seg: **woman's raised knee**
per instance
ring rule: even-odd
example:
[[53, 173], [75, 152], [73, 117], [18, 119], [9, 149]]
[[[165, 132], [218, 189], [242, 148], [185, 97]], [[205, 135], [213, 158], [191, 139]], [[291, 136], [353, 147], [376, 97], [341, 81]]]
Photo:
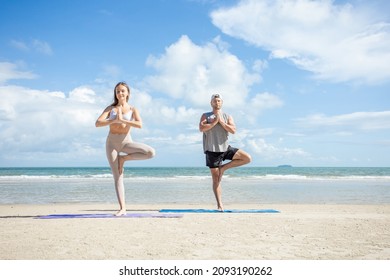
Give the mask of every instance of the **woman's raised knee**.
[[154, 149], [152, 148], [150, 148], [147, 153], [147, 156], [148, 154], [149, 158], [153, 158], [154, 157], [156, 153]]

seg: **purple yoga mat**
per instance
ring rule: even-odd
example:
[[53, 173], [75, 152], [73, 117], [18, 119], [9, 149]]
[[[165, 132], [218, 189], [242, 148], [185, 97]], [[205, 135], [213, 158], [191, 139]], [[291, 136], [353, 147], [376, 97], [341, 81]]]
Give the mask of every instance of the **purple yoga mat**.
[[177, 214], [155, 213], [129, 213], [123, 216], [116, 216], [112, 214], [55, 214], [38, 216], [35, 218], [40, 219], [59, 219], [80, 218], [120, 218], [173, 218], [180, 218], [184, 216], [181, 214]]
[[162, 209], [158, 212], [163, 213], [280, 213], [280, 211], [272, 209], [227, 209], [223, 211], [221, 211], [214, 209]]

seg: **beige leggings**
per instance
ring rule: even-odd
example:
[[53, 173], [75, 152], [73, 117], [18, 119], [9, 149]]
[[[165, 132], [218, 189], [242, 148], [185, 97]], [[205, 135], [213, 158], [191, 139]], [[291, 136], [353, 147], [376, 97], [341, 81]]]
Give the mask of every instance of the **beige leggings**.
[[152, 158], [155, 154], [155, 150], [151, 147], [145, 144], [133, 142], [131, 138], [130, 134], [115, 134], [109, 133], [106, 143], [106, 152], [107, 158], [111, 168], [114, 179], [116, 192], [119, 203], [121, 207], [125, 207], [125, 196], [123, 180], [123, 173], [119, 175], [118, 161], [118, 157], [119, 153], [130, 155], [131, 160], [143, 160]]

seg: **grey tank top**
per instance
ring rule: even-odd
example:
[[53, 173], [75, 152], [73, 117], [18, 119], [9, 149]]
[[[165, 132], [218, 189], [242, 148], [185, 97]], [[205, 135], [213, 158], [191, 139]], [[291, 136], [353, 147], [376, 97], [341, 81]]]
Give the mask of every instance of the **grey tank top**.
[[[219, 124], [217, 124], [211, 129], [203, 133], [203, 148], [204, 152], [223, 152], [227, 151], [228, 147], [228, 132]], [[207, 123], [211, 123], [215, 117], [214, 113], [212, 112], [207, 112], [209, 113], [205, 113], [207, 121]], [[229, 116], [225, 113], [222, 114], [222, 115], [225, 122], [227, 123], [228, 121]]]

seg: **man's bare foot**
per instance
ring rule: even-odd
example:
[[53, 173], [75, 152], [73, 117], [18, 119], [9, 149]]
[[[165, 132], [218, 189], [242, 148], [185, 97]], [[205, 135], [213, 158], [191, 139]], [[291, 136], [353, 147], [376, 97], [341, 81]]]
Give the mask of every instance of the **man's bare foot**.
[[118, 211], [115, 215], [116, 216], [125, 216], [126, 214], [126, 209], [122, 209]]
[[118, 166], [119, 174], [121, 175], [123, 173], [124, 163], [125, 161], [123, 156], [118, 156]]
[[218, 211], [220, 212], [224, 212], [224, 209], [222, 204], [220, 205], [218, 205]]

